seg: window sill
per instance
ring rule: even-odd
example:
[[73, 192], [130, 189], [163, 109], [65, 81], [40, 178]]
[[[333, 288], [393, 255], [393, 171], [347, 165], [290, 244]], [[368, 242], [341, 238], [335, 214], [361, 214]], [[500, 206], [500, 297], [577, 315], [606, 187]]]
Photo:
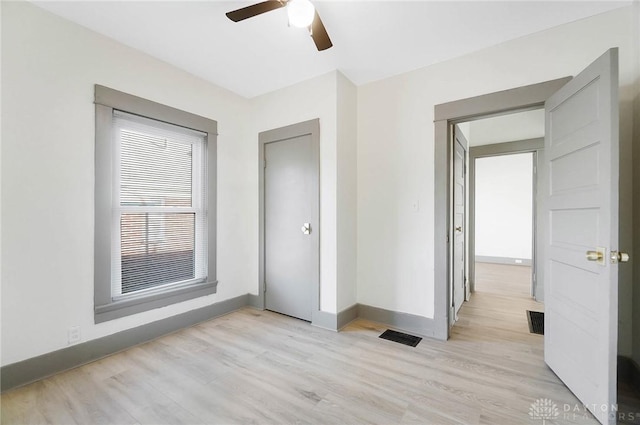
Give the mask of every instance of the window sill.
[[217, 290], [217, 281], [212, 282], [196, 283], [190, 285], [168, 290], [158, 293], [127, 299], [123, 299], [106, 304], [96, 306], [94, 310], [94, 320], [96, 324], [150, 310], [163, 307], [180, 302], [208, 295], [215, 294]]

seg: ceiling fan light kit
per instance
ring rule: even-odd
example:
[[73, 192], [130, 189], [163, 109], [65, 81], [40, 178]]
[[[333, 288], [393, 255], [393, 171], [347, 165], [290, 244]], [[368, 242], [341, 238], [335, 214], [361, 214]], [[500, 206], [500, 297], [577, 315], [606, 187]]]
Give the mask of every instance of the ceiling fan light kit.
[[290, 26], [301, 28], [307, 28], [315, 44], [318, 51], [326, 50], [333, 46], [330, 38], [319, 16], [317, 11], [310, 0], [269, 0], [226, 13], [227, 17], [234, 22], [238, 22], [279, 8], [286, 7]]
[[313, 22], [315, 15], [315, 9], [309, 0], [290, 0], [287, 4], [287, 12], [290, 25], [299, 28], [308, 28]]

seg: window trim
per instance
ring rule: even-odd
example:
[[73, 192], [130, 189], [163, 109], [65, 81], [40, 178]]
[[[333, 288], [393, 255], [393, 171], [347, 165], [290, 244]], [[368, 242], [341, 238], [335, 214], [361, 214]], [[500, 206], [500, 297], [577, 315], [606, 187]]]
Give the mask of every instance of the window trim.
[[[217, 122], [213, 120], [99, 85], [95, 85], [95, 209], [94, 292], [94, 322], [100, 323], [199, 297], [216, 293], [217, 289], [216, 270], [216, 191], [217, 169]], [[207, 256], [208, 266], [207, 281], [171, 288], [159, 293], [134, 295], [125, 299], [114, 301], [111, 294], [111, 236], [113, 231], [112, 224], [112, 174], [113, 170], [112, 119], [114, 109], [207, 133], [207, 176], [208, 192], [207, 197], [208, 251]]]

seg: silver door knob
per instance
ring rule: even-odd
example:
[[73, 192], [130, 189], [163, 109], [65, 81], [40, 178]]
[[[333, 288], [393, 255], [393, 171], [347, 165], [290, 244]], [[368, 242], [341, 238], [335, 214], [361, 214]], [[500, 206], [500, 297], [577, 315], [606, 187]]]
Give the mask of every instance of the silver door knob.
[[309, 235], [311, 232], [311, 228], [310, 223], [304, 223], [301, 229], [302, 233], [306, 235]]
[[458, 232], [462, 232], [462, 227], [460, 226], [456, 227], [455, 226], [455, 231]]
[[624, 252], [612, 251], [611, 254], [611, 263], [613, 264], [620, 263], [624, 263], [629, 262], [630, 258], [629, 254]]

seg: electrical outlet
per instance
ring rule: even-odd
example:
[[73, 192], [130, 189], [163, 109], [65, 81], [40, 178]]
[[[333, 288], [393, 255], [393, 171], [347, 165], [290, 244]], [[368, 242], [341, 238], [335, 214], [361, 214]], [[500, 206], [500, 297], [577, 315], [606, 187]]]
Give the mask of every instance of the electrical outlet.
[[516, 259], [515, 262], [517, 264], [522, 264], [523, 262], [524, 261], [520, 259]]
[[69, 345], [74, 344], [80, 342], [81, 338], [80, 326], [73, 326], [68, 328], [68, 343]]

